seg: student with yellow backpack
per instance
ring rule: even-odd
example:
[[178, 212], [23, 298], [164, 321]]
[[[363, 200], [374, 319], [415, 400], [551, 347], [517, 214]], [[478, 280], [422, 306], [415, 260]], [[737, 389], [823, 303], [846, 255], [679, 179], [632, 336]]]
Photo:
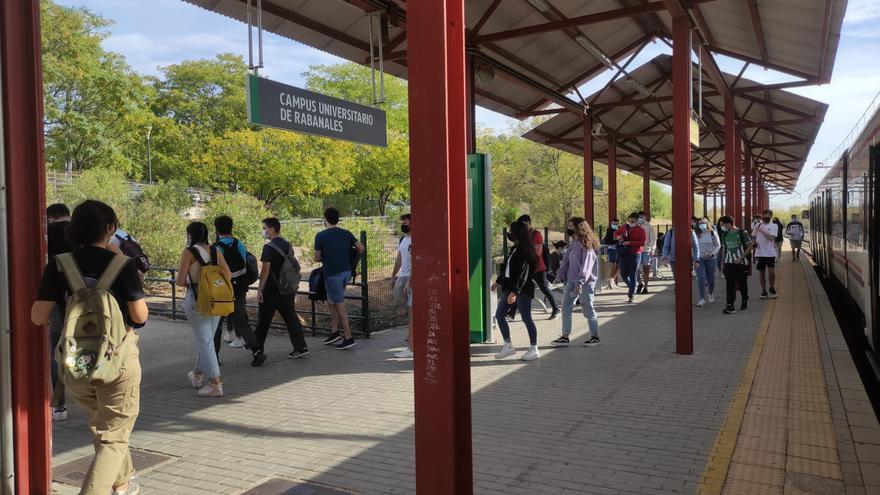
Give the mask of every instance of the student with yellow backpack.
[[186, 297], [184, 303], [185, 313], [194, 333], [197, 355], [195, 369], [187, 374], [193, 388], [198, 389], [198, 395], [202, 397], [223, 397], [223, 391], [218, 359], [214, 351], [213, 336], [221, 318], [233, 312], [235, 298], [232, 285], [230, 270], [221, 252], [216, 247], [209, 245], [209, 229], [203, 222], [192, 222], [187, 228], [187, 248], [182, 251], [176, 283], [181, 287], [186, 287]]

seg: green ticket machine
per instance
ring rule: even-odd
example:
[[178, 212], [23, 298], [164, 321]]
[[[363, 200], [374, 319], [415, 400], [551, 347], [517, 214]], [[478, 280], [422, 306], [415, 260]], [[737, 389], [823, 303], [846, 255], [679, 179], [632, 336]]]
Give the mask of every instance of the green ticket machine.
[[469, 154], [467, 182], [468, 192], [468, 238], [469, 260], [469, 302], [470, 342], [475, 343], [492, 342], [491, 293], [490, 287], [493, 270], [491, 231], [491, 180], [489, 155], [484, 154]]

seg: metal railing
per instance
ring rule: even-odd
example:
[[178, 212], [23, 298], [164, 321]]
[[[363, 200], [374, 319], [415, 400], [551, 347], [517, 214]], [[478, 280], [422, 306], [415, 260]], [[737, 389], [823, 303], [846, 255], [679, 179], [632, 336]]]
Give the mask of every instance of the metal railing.
[[[185, 299], [178, 294], [178, 289], [183, 289], [176, 286], [178, 268], [162, 268], [153, 267], [149, 273], [157, 272], [168, 273], [170, 277], [146, 275], [145, 281], [154, 283], [169, 284], [172, 295], [148, 293], [147, 297], [151, 299], [166, 299], [171, 301], [170, 310], [166, 307], [155, 304], [149, 304], [151, 313], [167, 317], [173, 320], [185, 320], [186, 316], [180, 303]], [[349, 315], [349, 320], [353, 322], [360, 322], [359, 334], [368, 339], [370, 335], [369, 292], [367, 255], [366, 250], [361, 257], [360, 266], [360, 272], [353, 276], [353, 281], [348, 285], [360, 288], [360, 295], [345, 295], [346, 300], [360, 301], [361, 313]], [[320, 331], [328, 334], [331, 330], [329, 326], [319, 326], [317, 317], [331, 317], [330, 313], [326, 311], [319, 311], [318, 302], [309, 298], [310, 305], [308, 313], [307, 324], [303, 328], [310, 330], [314, 336]], [[302, 296], [309, 297], [315, 293], [307, 290], [298, 290], [295, 296]], [[363, 230], [360, 234], [360, 242], [367, 248], [367, 234]], [[247, 303], [247, 308], [257, 310], [259, 305], [255, 303]], [[251, 312], [247, 314], [251, 325], [256, 325], [256, 319], [251, 317]], [[308, 286], [308, 277], [304, 273], [301, 283]], [[273, 328], [283, 328], [283, 323], [273, 322]], [[249, 293], [258, 291], [256, 285], [248, 288]], [[297, 314], [302, 312], [297, 308]]]

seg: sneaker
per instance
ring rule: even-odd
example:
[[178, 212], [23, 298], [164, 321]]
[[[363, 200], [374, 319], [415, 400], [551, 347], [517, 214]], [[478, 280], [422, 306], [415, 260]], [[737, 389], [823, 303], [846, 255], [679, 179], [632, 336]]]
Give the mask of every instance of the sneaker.
[[204, 374], [198, 374], [194, 371], [190, 371], [187, 375], [190, 381], [191, 385], [194, 389], [199, 389], [203, 387], [204, 383]]
[[303, 358], [304, 357], [309, 354], [309, 350], [310, 349], [307, 348], [300, 350], [295, 350], [291, 351], [288, 355], [288, 358], [295, 359]]
[[263, 351], [258, 351], [253, 354], [253, 359], [251, 365], [253, 367], [258, 367], [265, 363], [267, 357]]
[[121, 490], [115, 489], [112, 495], [138, 495], [140, 492], [140, 488], [138, 484], [132, 481], [129, 481], [127, 489]]
[[589, 337], [583, 344], [583, 346], [587, 347], [591, 347], [598, 346], [600, 343], [600, 339], [597, 337]]
[[549, 316], [549, 320], [555, 320], [559, 318], [560, 310], [558, 309], [553, 309], [550, 318]]
[[637, 294], [641, 294], [643, 289], [643, 285], [642, 284], [638, 284], [635, 293]]
[[528, 350], [522, 355], [521, 360], [526, 361], [531, 361], [540, 358], [540, 353], [537, 346], [530, 346]]
[[706, 302], [705, 299], [701, 299], [697, 302], [696, 306], [698, 307], [702, 307], [705, 306]]
[[562, 336], [552, 341], [551, 340], [551, 345], [555, 347], [562, 347], [569, 346], [570, 344], [570, 340], [568, 336], [566, 335], [562, 335]]
[[746, 300], [742, 302], [739, 309], [740, 311], [744, 311], [748, 309], [748, 301]]
[[644, 286], [639, 293], [642, 294], [648, 294], [648, 287], [646, 286]]
[[715, 301], [714, 295], [710, 293], [708, 296], [708, 303], [714, 303]]
[[324, 345], [327, 345], [334, 344], [343, 339], [343, 335], [341, 333], [337, 332], [328, 336], [323, 342]]
[[203, 397], [223, 397], [224, 395], [223, 391], [222, 384], [208, 384], [198, 390], [198, 396]]
[[224, 340], [228, 343], [232, 342], [234, 341], [236, 337], [234, 333], [234, 332], [227, 330], [224, 333]]
[[229, 343], [229, 347], [232, 348], [243, 348], [245, 347], [245, 343], [243, 339], [236, 337], [233, 341]]
[[407, 359], [412, 358], [414, 354], [413, 353], [409, 348], [407, 348], [394, 354], [394, 357], [400, 359]]
[[732, 314], [736, 313], [735, 307], [732, 305], [727, 305], [723, 311], [724, 314]]
[[340, 350], [346, 350], [354, 347], [358, 344], [353, 337], [352, 338], [344, 339], [334, 347], [337, 349]]
[[628, 303], [634, 303], [634, 298], [631, 296], [629, 296], [628, 299]]
[[768, 299], [768, 293], [765, 289], [764, 291], [762, 291], [760, 298], [763, 299]]
[[778, 297], [777, 293], [775, 289], [776, 288], [771, 287], [769, 290], [769, 297], [772, 299], [777, 299]]
[[68, 410], [66, 406], [60, 406], [52, 410], [52, 421], [66, 421], [68, 418]]
[[506, 317], [505, 315], [506, 320], [510, 322], [514, 322], [515, 320], [515, 318], [511, 316], [507, 315]]
[[495, 359], [503, 359], [516, 353], [516, 348], [509, 342], [505, 342], [500, 352], [495, 355]]

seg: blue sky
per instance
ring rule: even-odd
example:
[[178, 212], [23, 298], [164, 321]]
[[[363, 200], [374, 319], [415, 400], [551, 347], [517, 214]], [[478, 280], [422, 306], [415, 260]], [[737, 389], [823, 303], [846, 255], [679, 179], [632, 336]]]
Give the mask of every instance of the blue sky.
[[[188, 59], [211, 58], [218, 53], [229, 52], [246, 55], [247, 45], [246, 25], [178, 0], [56, 0], [60, 5], [83, 6], [114, 21], [111, 35], [104, 44], [106, 48], [124, 55], [132, 67], [142, 74], [157, 74], [159, 67]], [[880, 0], [850, 0], [831, 84], [823, 86], [793, 89], [796, 93], [828, 103], [830, 108], [805, 167], [794, 195], [773, 198], [773, 204], [805, 204], [809, 194], [825, 172], [814, 168], [817, 162], [836, 160], [840, 145], [880, 90], [880, 69], [877, 65], [880, 55]], [[296, 85], [302, 83], [302, 74], [312, 64], [328, 64], [343, 61], [333, 56], [268, 33], [264, 37], [265, 76]], [[478, 108], [478, 125], [503, 130], [513, 121], [501, 115]], [[766, 83], [789, 80], [787, 76], [757, 68], [749, 68], [744, 77]], [[641, 53], [630, 67], [635, 67], [668, 49], [663, 43], [656, 43]], [[612, 77], [609, 71], [582, 87], [582, 93], [590, 94]], [[719, 64], [724, 71], [738, 73], [743, 63], [719, 56]]]

